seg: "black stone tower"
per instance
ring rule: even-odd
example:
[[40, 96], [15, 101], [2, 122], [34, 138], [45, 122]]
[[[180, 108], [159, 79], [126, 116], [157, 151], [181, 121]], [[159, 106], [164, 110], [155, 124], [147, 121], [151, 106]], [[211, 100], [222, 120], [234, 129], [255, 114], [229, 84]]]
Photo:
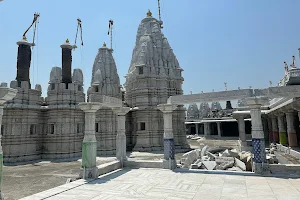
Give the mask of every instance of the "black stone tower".
[[72, 52], [73, 46], [70, 44], [68, 38], [65, 43], [62, 46], [61, 44], [62, 52], [62, 83], [67, 83], [65, 84], [72, 83]]
[[28, 43], [26, 37], [23, 37], [23, 40], [18, 42], [17, 43], [18, 47], [17, 64], [17, 74], [16, 79], [18, 83], [18, 85], [20, 88], [22, 80], [23, 81], [27, 81], [29, 84], [29, 88], [31, 88], [30, 77], [30, 72], [31, 54], [31, 46], [33, 46], [33, 44], [32, 43]]

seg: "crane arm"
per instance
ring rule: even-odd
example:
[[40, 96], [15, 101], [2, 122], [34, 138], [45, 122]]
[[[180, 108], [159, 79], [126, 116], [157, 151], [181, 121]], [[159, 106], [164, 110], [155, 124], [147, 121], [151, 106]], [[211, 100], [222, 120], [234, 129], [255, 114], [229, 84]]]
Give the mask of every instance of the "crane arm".
[[77, 28], [76, 32], [75, 41], [74, 48], [77, 48], [76, 44], [77, 42], [78, 34], [79, 29], [80, 31], [81, 45], [83, 46], [84, 45], [83, 41], [82, 30], [82, 21], [79, 17], [77, 20]]
[[23, 36], [23, 38], [26, 38], [26, 35], [29, 30], [30, 30], [33, 25], [35, 26], [34, 35], [35, 38], [35, 34], [37, 21], [40, 16], [40, 14], [36, 13], [34, 14], [34, 18], [32, 22], [32, 23], [24, 33]]

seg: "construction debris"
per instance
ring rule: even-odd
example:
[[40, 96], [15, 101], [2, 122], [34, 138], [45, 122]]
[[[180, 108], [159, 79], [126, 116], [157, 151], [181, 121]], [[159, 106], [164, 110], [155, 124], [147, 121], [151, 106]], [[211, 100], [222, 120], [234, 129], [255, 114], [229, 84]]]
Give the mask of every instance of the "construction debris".
[[[240, 152], [236, 149], [233, 149], [221, 147], [210, 147], [200, 142], [199, 148], [186, 153], [182, 156], [181, 161], [179, 165], [184, 168], [194, 169], [215, 170], [241, 171], [252, 171], [253, 153], [244, 151]], [[270, 148], [266, 148], [266, 159], [269, 164], [278, 164], [278, 160], [274, 153], [276, 150], [276, 145], [271, 145]], [[196, 134], [194, 138], [198, 137]]]
[[194, 135], [189, 135], [185, 136], [187, 137], [187, 139], [195, 140], [199, 140], [206, 139], [204, 137], [200, 137], [200, 136], [196, 134]]
[[241, 171], [252, 171], [252, 154], [249, 152], [239, 152], [235, 149], [213, 148], [211, 148], [204, 144], [200, 144], [200, 148], [186, 153], [182, 157], [181, 162], [181, 166], [184, 168], [196, 169], [213, 170], [220, 170]]

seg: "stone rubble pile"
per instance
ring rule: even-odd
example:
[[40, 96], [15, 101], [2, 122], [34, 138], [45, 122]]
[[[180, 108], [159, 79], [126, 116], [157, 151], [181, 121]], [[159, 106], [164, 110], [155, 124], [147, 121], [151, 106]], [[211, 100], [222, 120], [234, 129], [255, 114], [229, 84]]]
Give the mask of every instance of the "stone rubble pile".
[[231, 149], [217, 148], [214, 149], [210, 148], [206, 145], [200, 144], [200, 149], [196, 149], [186, 153], [183, 155], [180, 161], [180, 167], [185, 168], [193, 169], [214, 170], [242, 171], [252, 171], [252, 154], [249, 152], [239, 152], [235, 149]]
[[268, 163], [271, 164], [278, 164], [279, 162], [274, 153], [277, 149], [277, 146], [275, 144], [271, 144], [270, 147], [271, 148], [266, 148], [266, 158]]
[[200, 140], [205, 138], [203, 137], [201, 137], [197, 134], [193, 135], [187, 135], [186, 138], [188, 139], [195, 140], [199, 140], [200, 138]]

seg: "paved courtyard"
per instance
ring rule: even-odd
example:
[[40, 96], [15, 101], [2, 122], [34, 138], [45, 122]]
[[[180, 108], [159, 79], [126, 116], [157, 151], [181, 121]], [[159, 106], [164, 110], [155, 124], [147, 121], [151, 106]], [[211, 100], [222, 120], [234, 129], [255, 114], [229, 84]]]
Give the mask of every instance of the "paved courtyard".
[[[79, 173], [81, 164], [80, 160], [69, 160], [64, 162], [60, 161], [40, 161], [25, 163], [19, 163], [15, 166], [11, 165], [5, 165], [3, 169], [3, 181], [2, 190], [4, 194], [6, 200], [14, 200], [34, 194], [40, 192], [65, 184], [68, 178], [75, 179], [79, 178]], [[115, 160], [115, 158], [106, 157], [102, 157], [97, 160], [99, 164]]]
[[23, 199], [24, 200], [34, 200], [38, 199], [57, 200], [141, 200], [218, 200], [233, 199], [242, 200], [247, 199], [260, 200], [300, 200], [300, 179], [287, 178], [265, 177], [253, 176], [240, 174], [236, 175], [222, 174], [218, 174], [196, 173], [179, 170], [174, 171], [159, 169], [124, 169], [100, 177], [99, 179], [88, 182], [81, 180], [52, 189]]

